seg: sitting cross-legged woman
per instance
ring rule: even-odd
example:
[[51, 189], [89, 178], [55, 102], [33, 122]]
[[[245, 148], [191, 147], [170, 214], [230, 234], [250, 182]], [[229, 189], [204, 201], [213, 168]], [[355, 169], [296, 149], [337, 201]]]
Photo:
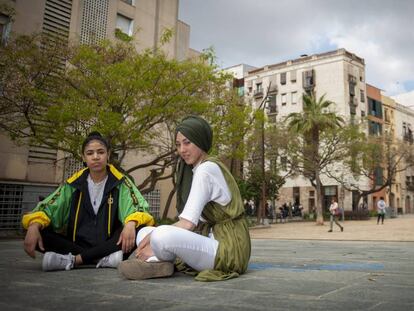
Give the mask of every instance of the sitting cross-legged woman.
[[212, 131], [210, 126], [203, 118], [192, 116], [183, 120], [176, 130], [176, 145], [180, 160], [177, 175], [177, 209], [180, 213], [178, 221], [172, 225], [164, 225], [157, 227], [147, 227], [138, 232], [137, 239], [138, 247], [133, 258], [122, 262], [118, 268], [122, 275], [129, 279], [142, 279], [171, 276], [174, 271], [174, 262], [184, 271], [194, 273], [198, 281], [218, 281], [236, 277], [245, 272], [247, 268], [250, 256], [251, 248], [248, 226], [245, 216], [243, 202], [235, 179], [221, 161], [208, 155], [212, 142]]
[[148, 204], [132, 182], [112, 165], [108, 163], [110, 152], [109, 143], [97, 132], [93, 132], [85, 140], [82, 145], [82, 157], [87, 167], [77, 172], [54, 192], [38, 204], [32, 212], [23, 216], [22, 222], [27, 231], [24, 243], [24, 249], [28, 255], [34, 258], [36, 250], [44, 253], [42, 267], [44, 271], [61, 270], [70, 270], [81, 265], [96, 265], [96, 267], [110, 267], [114, 268], [136, 248], [135, 239], [137, 231], [143, 226], [155, 224], [153, 218], [148, 212]]

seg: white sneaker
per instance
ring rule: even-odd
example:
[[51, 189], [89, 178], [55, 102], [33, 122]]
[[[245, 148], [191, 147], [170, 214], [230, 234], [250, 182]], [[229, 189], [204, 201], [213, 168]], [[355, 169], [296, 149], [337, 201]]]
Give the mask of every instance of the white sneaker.
[[69, 270], [73, 269], [75, 261], [75, 256], [74, 256], [70, 253], [66, 255], [59, 254], [54, 252], [46, 252], [43, 257], [42, 266], [43, 271], [65, 270]]
[[102, 258], [103, 259], [100, 259], [96, 266], [96, 268], [106, 268], [104, 267], [113, 268], [117, 268], [119, 264], [123, 259], [123, 254], [122, 250], [120, 250]]

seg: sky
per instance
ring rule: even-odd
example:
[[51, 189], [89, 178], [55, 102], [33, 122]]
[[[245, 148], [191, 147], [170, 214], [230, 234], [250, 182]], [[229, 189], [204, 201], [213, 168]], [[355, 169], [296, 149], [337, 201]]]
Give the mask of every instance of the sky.
[[198, 51], [211, 47], [215, 50], [218, 65], [223, 68], [244, 63], [252, 66], [259, 67], [298, 58], [303, 54], [309, 55], [344, 48], [360, 57], [364, 58], [366, 67], [366, 82], [383, 90], [388, 96], [414, 91], [414, 0], [180, 0], [179, 19], [191, 26], [190, 47]]

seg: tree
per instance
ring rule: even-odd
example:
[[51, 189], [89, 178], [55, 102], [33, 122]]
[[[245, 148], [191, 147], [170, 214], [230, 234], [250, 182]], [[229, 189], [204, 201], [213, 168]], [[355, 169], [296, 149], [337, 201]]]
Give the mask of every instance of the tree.
[[333, 112], [328, 111], [334, 103], [328, 100], [323, 96], [317, 99], [312, 95], [303, 94], [303, 111], [299, 113], [292, 113], [287, 116], [286, 120], [289, 130], [299, 135], [299, 143], [291, 144], [289, 152], [292, 163], [296, 163], [296, 171], [306, 177], [316, 189], [317, 203], [316, 201], [317, 224], [323, 224], [323, 201], [321, 176], [323, 169], [329, 165], [339, 150], [334, 150], [332, 142], [340, 142], [334, 132], [344, 124], [344, 120]]
[[[0, 61], [2, 73], [0, 102], [2, 109], [1, 126], [15, 142], [26, 143], [28, 138], [34, 142], [67, 152], [75, 157], [79, 157], [79, 147], [86, 133], [96, 129], [110, 140], [115, 161], [127, 174], [139, 169], [147, 172], [146, 177], [137, 185], [143, 193], [151, 192], [159, 180], [174, 178], [175, 152], [174, 127], [185, 115], [196, 114], [205, 116], [212, 124], [215, 134], [215, 152], [224, 151], [225, 155], [235, 155], [230, 147], [241, 139], [240, 133], [245, 131], [248, 109], [240, 105], [240, 101], [226, 86], [226, 82], [232, 77], [217, 70], [216, 66], [208, 64], [213, 57], [210, 50], [195, 59], [180, 61], [168, 58], [160, 49], [137, 52], [131, 43], [122, 41], [111, 42], [105, 41], [95, 46], [77, 45], [56, 48], [56, 56], [52, 53], [44, 55], [39, 37], [35, 36], [22, 37], [18, 36], [6, 47], [0, 49]], [[125, 167], [125, 157], [133, 153], [139, 154], [140, 162], [133, 166]], [[234, 125], [230, 120], [239, 120]]]
[[344, 188], [357, 194], [355, 202], [359, 202], [360, 200], [387, 187], [391, 187], [395, 180], [398, 173], [403, 172], [414, 166], [414, 145], [394, 139], [391, 135], [387, 133], [381, 136], [363, 136], [359, 143], [354, 143], [351, 148], [349, 153], [343, 162], [343, 166], [329, 172], [329, 176], [339, 182]]
[[36, 34], [30, 36], [22, 35], [8, 41], [7, 45], [0, 46], [0, 128], [7, 133], [16, 143], [32, 143], [36, 141], [41, 144], [54, 144], [48, 134], [49, 129], [45, 121], [45, 114], [54, 95], [61, 92], [61, 84], [58, 74], [68, 56], [66, 46], [60, 40], [52, 40]]

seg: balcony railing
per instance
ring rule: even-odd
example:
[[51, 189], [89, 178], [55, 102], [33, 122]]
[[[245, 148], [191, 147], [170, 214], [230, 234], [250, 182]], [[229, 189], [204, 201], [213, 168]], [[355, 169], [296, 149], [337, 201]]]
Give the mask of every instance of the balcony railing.
[[414, 182], [412, 182], [406, 181], [406, 189], [409, 191], [414, 191]]
[[403, 137], [404, 141], [409, 142], [411, 144], [414, 142], [414, 138], [412, 132], [407, 132], [409, 133], [405, 133]]
[[268, 91], [270, 95], [271, 94], [276, 94], [278, 93], [278, 89], [277, 85], [271, 85]]
[[253, 95], [254, 95], [255, 98], [258, 98], [263, 97], [263, 90], [261, 89], [257, 89], [259, 90], [255, 90]]

